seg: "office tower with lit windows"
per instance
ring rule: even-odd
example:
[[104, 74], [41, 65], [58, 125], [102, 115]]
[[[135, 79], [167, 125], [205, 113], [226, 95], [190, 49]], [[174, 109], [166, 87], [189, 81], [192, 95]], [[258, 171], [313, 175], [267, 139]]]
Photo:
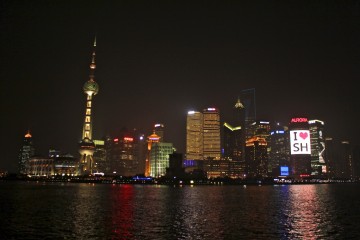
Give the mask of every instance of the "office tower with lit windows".
[[246, 178], [250, 179], [254, 179], [264, 178], [268, 176], [267, 174], [268, 170], [268, 165], [267, 167], [268, 162], [267, 143], [266, 139], [262, 137], [254, 136], [246, 141], [245, 159], [246, 165], [245, 170], [246, 168]]
[[90, 65], [90, 72], [89, 79], [83, 86], [83, 91], [86, 95], [86, 100], [85, 117], [83, 125], [82, 138], [79, 144], [80, 161], [79, 168], [79, 174], [84, 175], [92, 174], [96, 167], [94, 161], [93, 156], [95, 149], [95, 145], [92, 139], [93, 124], [92, 113], [92, 103], [93, 97], [97, 94], [99, 90], [99, 86], [95, 80], [95, 75], [94, 75], [96, 67], [95, 59], [96, 37], [93, 46], [93, 50], [92, 57]]
[[240, 94], [240, 99], [244, 107], [245, 127], [245, 136], [246, 140], [247, 140], [253, 137], [250, 127], [250, 126], [256, 119], [256, 103], [255, 88], [251, 88], [253, 89], [246, 89], [241, 91]]
[[33, 143], [32, 136], [29, 131], [25, 134], [23, 141], [21, 148], [20, 148], [18, 160], [19, 160], [18, 165], [20, 175], [21, 174], [25, 174], [27, 173], [27, 169], [29, 165], [29, 160], [35, 153], [35, 149]]
[[324, 122], [319, 120], [314, 119], [316, 120], [309, 120], [309, 127], [311, 139], [311, 163], [312, 171], [311, 175], [315, 177], [321, 177], [325, 176], [327, 171], [326, 166], [325, 157], [324, 159], [325, 147], [324, 126]]
[[218, 109], [214, 108], [207, 108], [203, 110], [203, 159], [207, 159], [220, 160], [221, 156], [221, 147], [220, 124], [220, 114]]
[[160, 142], [160, 137], [154, 132], [152, 132], [154, 133], [147, 137], [147, 156], [145, 162], [145, 175], [146, 177], [151, 176], [151, 153], [153, 144]]
[[309, 128], [308, 118], [304, 117], [293, 117], [290, 122], [289, 125], [290, 152], [290, 165], [291, 177], [296, 179], [300, 179], [309, 178], [311, 175], [312, 170], [311, 165], [311, 138]]
[[118, 136], [113, 139], [110, 162], [110, 170], [114, 175], [125, 176], [133, 176], [137, 174], [137, 170], [136, 151], [136, 146], [132, 132], [125, 129], [122, 129]]
[[245, 173], [245, 164], [242, 160], [242, 154], [244, 150], [241, 144], [242, 136], [242, 132], [241, 126], [234, 127], [229, 124], [225, 122], [223, 125], [223, 152], [222, 156], [224, 161], [228, 161], [228, 173], [229, 177], [234, 178], [242, 178]]
[[94, 161], [95, 166], [94, 169], [94, 173], [103, 173], [107, 172], [108, 169], [107, 168], [106, 153], [105, 140], [101, 139], [97, 140], [93, 140], [93, 141], [95, 145], [95, 150], [93, 154], [95, 163]]
[[195, 111], [190, 111], [187, 113], [186, 132], [186, 158], [187, 162], [203, 160], [203, 115], [201, 112]]
[[241, 126], [233, 126], [226, 122], [224, 122], [223, 127], [223, 153], [222, 155], [224, 159], [229, 159], [239, 161], [241, 161], [242, 148], [241, 143]]
[[280, 125], [280, 123], [276, 123], [276, 125], [272, 127], [271, 131], [270, 132], [270, 148], [271, 150], [269, 156], [268, 167], [268, 171], [270, 176], [276, 177], [281, 175], [281, 167], [289, 167], [290, 160], [289, 157], [289, 145], [288, 128], [289, 127]]
[[165, 128], [164, 124], [160, 123], [156, 123], [155, 125], [154, 123], [154, 130], [155, 134], [159, 136], [160, 137], [159, 141], [161, 142], [165, 142], [164, 138], [164, 134]]
[[158, 142], [154, 142], [151, 147], [150, 156], [150, 176], [153, 177], [158, 178], [166, 175], [166, 170], [169, 166], [169, 155], [174, 153], [173, 143]]

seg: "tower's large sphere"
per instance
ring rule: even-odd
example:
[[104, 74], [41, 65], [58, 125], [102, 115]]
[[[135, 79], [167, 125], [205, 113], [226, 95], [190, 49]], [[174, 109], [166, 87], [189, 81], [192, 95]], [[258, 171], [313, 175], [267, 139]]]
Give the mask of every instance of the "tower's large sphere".
[[89, 95], [95, 95], [97, 94], [99, 90], [99, 86], [95, 81], [91, 80], [88, 81], [84, 84], [83, 89], [84, 93], [88, 94]]

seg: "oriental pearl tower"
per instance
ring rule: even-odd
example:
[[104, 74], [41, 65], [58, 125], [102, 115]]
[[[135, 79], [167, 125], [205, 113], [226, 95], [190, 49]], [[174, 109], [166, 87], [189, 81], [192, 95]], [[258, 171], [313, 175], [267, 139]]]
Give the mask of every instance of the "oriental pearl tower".
[[86, 100], [86, 106], [84, 123], [83, 124], [82, 139], [79, 144], [80, 161], [79, 168], [80, 166], [79, 173], [81, 175], [91, 175], [95, 170], [95, 166], [93, 156], [95, 149], [95, 145], [92, 139], [92, 130], [93, 126], [92, 115], [92, 100], [93, 96], [97, 94], [99, 90], [99, 85], [95, 82], [95, 78], [94, 74], [96, 68], [95, 59], [96, 37], [95, 37], [91, 62], [90, 65], [90, 71], [89, 80], [83, 85], [83, 90], [87, 97]]

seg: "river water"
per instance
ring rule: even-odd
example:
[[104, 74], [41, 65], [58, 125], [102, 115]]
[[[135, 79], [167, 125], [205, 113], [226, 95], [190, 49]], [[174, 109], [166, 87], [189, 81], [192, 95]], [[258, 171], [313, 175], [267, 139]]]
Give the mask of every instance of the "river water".
[[360, 184], [353, 183], [249, 186], [238, 185], [226, 186], [188, 186], [113, 184], [63, 183], [41, 182], [1, 181], [0, 186], [0, 239], [152, 239], [281, 239], [360, 239]]

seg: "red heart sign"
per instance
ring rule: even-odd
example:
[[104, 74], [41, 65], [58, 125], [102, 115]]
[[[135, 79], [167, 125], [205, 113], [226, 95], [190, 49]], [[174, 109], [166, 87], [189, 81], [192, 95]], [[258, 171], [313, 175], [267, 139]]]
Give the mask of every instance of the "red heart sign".
[[301, 138], [305, 140], [308, 136], [307, 132], [300, 132], [299, 135]]

